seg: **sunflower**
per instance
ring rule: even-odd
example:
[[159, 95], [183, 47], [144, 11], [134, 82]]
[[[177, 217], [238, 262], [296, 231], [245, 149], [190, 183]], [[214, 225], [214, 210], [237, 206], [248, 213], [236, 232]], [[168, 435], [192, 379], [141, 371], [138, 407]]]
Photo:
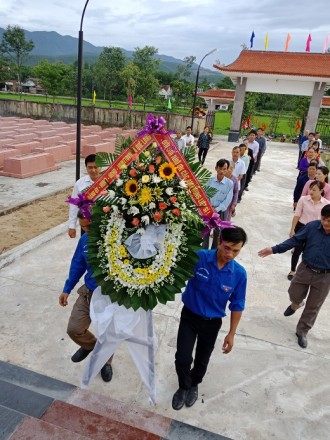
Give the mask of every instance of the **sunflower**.
[[160, 198], [161, 197], [163, 193], [163, 189], [158, 187], [157, 187], [153, 189], [153, 194], [156, 199]]
[[173, 163], [169, 162], [164, 162], [159, 168], [159, 174], [161, 178], [169, 180], [173, 179], [176, 173], [176, 169]]
[[130, 196], [131, 197], [136, 195], [138, 191], [139, 188], [138, 183], [136, 180], [132, 179], [130, 180], [128, 180], [125, 185], [125, 191], [126, 195]]
[[147, 187], [143, 187], [138, 197], [138, 200], [141, 206], [143, 206], [149, 204], [153, 199], [152, 192], [151, 188]]

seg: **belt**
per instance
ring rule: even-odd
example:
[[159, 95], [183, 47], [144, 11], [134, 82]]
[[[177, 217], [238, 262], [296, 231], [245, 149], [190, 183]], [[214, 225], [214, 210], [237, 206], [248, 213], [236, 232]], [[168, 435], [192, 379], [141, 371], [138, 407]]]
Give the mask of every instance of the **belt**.
[[314, 268], [310, 266], [306, 263], [305, 262], [306, 267], [310, 269], [312, 271], [318, 274], [325, 274], [330, 273], [330, 269], [322, 269]]
[[214, 320], [222, 320], [222, 318], [220, 317], [205, 317], [201, 315], [199, 315], [191, 311], [188, 307], [184, 306], [184, 309], [189, 313], [195, 317], [201, 320], [209, 321]]

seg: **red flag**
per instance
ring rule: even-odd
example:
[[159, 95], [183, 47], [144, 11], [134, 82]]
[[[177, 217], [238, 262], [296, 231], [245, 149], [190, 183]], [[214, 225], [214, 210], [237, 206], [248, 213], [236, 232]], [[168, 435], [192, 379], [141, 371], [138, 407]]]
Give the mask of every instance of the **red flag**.
[[309, 34], [309, 35], [306, 42], [306, 52], [310, 52], [311, 51], [311, 47], [310, 47], [312, 39], [311, 34]]
[[297, 120], [295, 128], [295, 131], [298, 132], [298, 131], [301, 127], [300, 122], [301, 121]]
[[133, 107], [132, 106], [133, 100], [132, 95], [129, 95], [129, 102], [128, 100], [129, 108]]
[[263, 123], [262, 126], [262, 130], [265, 131], [266, 127], [267, 127], [265, 123]]
[[251, 119], [249, 115], [246, 120], [247, 127], [250, 128], [250, 125]]

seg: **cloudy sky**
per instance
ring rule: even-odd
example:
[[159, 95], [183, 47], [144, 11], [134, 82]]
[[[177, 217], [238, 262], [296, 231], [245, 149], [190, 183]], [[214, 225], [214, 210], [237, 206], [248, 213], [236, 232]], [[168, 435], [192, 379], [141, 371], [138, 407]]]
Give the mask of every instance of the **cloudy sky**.
[[[217, 61], [228, 65], [237, 58], [243, 43], [249, 46], [249, 42], [252, 30], [256, 33], [253, 49], [263, 50], [266, 32], [270, 35], [268, 50], [283, 50], [288, 32], [292, 38], [289, 51], [305, 51], [306, 42], [309, 32], [312, 36], [311, 52], [322, 52], [323, 46], [326, 36], [330, 31], [329, 8], [329, 0], [315, 0], [315, 3], [305, 0], [187, 0], [89, 0], [83, 25], [84, 39], [97, 46], [118, 46], [132, 51], [137, 46], [151, 45], [158, 48], [160, 53], [183, 59], [186, 56], [195, 55], [198, 63], [205, 54], [215, 48], [219, 50], [203, 61], [203, 66], [210, 67]], [[17, 25], [29, 31], [55, 31], [62, 35], [78, 36], [82, 11], [86, 0], [0, 0], [0, 27], [5, 28], [9, 25]]]

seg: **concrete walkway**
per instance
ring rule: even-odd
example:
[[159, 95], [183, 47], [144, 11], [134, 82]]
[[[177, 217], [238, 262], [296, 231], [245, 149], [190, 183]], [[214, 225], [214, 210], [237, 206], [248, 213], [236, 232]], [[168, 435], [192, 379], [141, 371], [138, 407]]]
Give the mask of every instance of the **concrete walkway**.
[[[200, 400], [192, 407], [176, 412], [171, 409], [172, 396], [177, 387], [174, 360], [178, 322], [181, 309], [180, 294], [174, 302], [154, 309], [154, 322], [159, 344], [156, 360], [158, 405], [152, 411], [235, 439], [274, 440], [324, 440], [330, 437], [330, 302], [326, 301], [315, 325], [308, 337], [309, 345], [305, 351], [296, 344], [295, 327], [300, 313], [285, 319], [283, 312], [288, 304], [287, 290], [289, 283], [286, 278], [290, 265], [291, 252], [262, 259], [257, 256], [257, 251], [266, 246], [275, 244], [287, 238], [292, 218], [292, 191], [295, 184], [297, 145], [269, 143], [262, 165], [262, 171], [255, 176], [248, 192], [238, 206], [235, 222], [247, 231], [249, 240], [238, 259], [248, 271], [248, 288], [247, 307], [239, 327], [233, 352], [226, 356], [221, 353], [222, 342], [230, 323], [226, 318], [206, 376], [200, 387]], [[63, 309], [58, 306], [58, 295], [62, 290], [71, 258], [77, 242], [66, 235], [66, 224], [46, 234], [44, 240], [36, 239], [23, 246], [0, 271], [1, 300], [0, 317], [0, 359], [13, 363], [79, 386], [84, 364], [73, 364], [69, 358], [77, 348], [66, 334], [66, 326], [76, 294], [72, 293], [69, 307]], [[146, 391], [124, 344], [116, 353], [113, 364], [114, 376], [111, 384], [105, 384], [98, 376], [90, 386], [91, 390], [149, 410]], [[74, 162], [68, 163], [59, 171], [45, 174], [24, 180], [0, 178], [0, 198], [2, 207], [7, 208], [13, 203], [24, 203], [27, 198], [48, 195], [47, 191], [64, 189], [74, 182]], [[205, 164], [212, 171], [216, 160], [229, 156], [233, 145], [218, 137], [219, 142], [213, 145]], [[4, 254], [0, 259], [0, 263], [9, 256]], [[47, 183], [44, 187], [36, 184]]]

